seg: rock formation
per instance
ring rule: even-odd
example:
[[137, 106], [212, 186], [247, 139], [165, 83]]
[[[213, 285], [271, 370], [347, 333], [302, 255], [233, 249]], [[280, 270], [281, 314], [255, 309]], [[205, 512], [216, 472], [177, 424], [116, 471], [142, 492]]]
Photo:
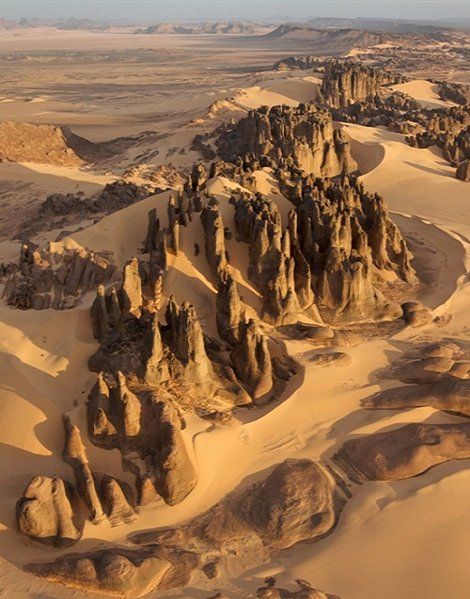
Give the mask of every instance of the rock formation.
[[245, 156], [252, 156], [264, 166], [269, 166], [288, 160], [307, 172], [316, 176], [331, 176], [356, 170], [357, 166], [351, 156], [348, 142], [341, 130], [334, 128], [331, 113], [312, 104], [300, 104], [296, 109], [285, 106], [263, 107], [249, 112], [247, 117], [242, 119], [221, 134], [216, 141], [222, 159], [234, 162]]
[[98, 524], [106, 518], [96, 486], [96, 481], [89, 464], [85, 448], [83, 445], [80, 433], [79, 428], [71, 422], [69, 417], [64, 415], [63, 419], [65, 431], [65, 442], [63, 452], [63, 459], [72, 466], [76, 483], [76, 487], [88, 510], [90, 521], [94, 524]]
[[68, 128], [17, 122], [1, 122], [0, 127], [0, 159], [16, 162], [30, 162], [75, 167], [82, 165], [92, 157], [94, 144], [72, 133]]
[[126, 483], [121, 482], [110, 476], [106, 475], [102, 477], [100, 491], [102, 499], [104, 510], [112, 526], [117, 526], [123, 524], [128, 524], [134, 521], [137, 517], [132, 491]]
[[47, 216], [49, 220], [55, 217], [61, 217], [69, 215], [78, 215], [83, 218], [87, 216], [91, 217], [97, 214], [109, 214], [115, 212], [146, 198], [155, 193], [155, 188], [150, 185], [137, 185], [128, 181], [119, 180], [106, 184], [101, 191], [89, 197], [84, 197], [82, 192], [75, 195], [71, 193], [65, 194], [56, 193], [49, 195], [39, 208], [39, 213], [42, 217]]
[[439, 81], [437, 85], [438, 85], [438, 94], [441, 99], [450, 101], [465, 106], [470, 104], [470, 85], [461, 84], [453, 82], [443, 81]]
[[366, 193], [362, 185], [353, 177], [345, 177], [339, 182], [323, 179], [312, 179], [293, 169], [279, 172], [282, 192], [297, 205], [290, 212], [288, 226], [283, 230], [280, 216], [275, 203], [256, 196], [233, 195], [231, 201], [235, 208], [235, 222], [239, 238], [250, 244], [249, 276], [263, 295], [263, 320], [275, 326], [292, 324], [297, 321], [299, 312], [306, 310], [315, 318], [322, 318], [328, 322], [357, 322], [369, 320], [394, 319], [402, 315], [400, 306], [384, 296], [391, 275], [403, 288], [418, 281], [409, 260], [411, 256], [397, 227], [389, 217], [384, 201], [378, 195]]
[[[139, 504], [147, 503], [159, 495], [170, 505], [180, 502], [192, 489], [196, 483], [196, 474], [181, 432], [182, 425], [179, 415], [169, 400], [165, 401], [159, 398], [156, 392], [131, 390], [123, 374], [118, 372], [114, 380], [108, 384], [101, 375], [91, 392], [88, 405], [88, 428], [90, 440], [97, 446], [107, 449], [117, 449], [121, 452], [123, 467], [135, 475]], [[132, 511], [123, 501], [126, 497], [116, 489], [120, 496], [122, 507], [126, 514], [125, 518], [133, 518]], [[117, 486], [108, 481], [107, 485]]]
[[89, 360], [91, 371], [99, 372], [116, 373], [120, 371], [126, 375], [136, 376], [148, 386], [166, 390], [183, 407], [208, 411], [226, 411], [234, 406], [250, 403], [250, 398], [237, 380], [230, 363], [218, 350], [213, 351], [207, 343], [193, 306], [186, 302], [179, 307], [173, 298], [169, 300], [166, 311], [166, 326], [161, 326], [158, 321], [158, 313], [139, 310], [137, 298], [135, 314], [130, 318], [121, 318], [115, 326], [101, 326], [103, 310], [99, 307], [107, 306], [104, 321], [110, 322], [108, 305], [112, 302], [103, 301], [100, 290], [92, 310], [96, 333], [107, 330], [105, 337], [99, 337], [102, 346]]
[[219, 336], [231, 345], [238, 344], [240, 337], [240, 325], [242, 318], [243, 307], [240, 298], [236, 284], [229, 272], [225, 270], [221, 272], [218, 281], [216, 304], [216, 323]]
[[433, 323], [433, 319], [431, 310], [419, 302], [413, 301], [409, 301], [402, 304], [403, 318], [406, 324], [410, 325], [412, 327], [416, 328]]
[[32, 539], [44, 544], [64, 547], [69, 546], [79, 540], [82, 534], [83, 524], [74, 512], [73, 501], [74, 490], [70, 484], [59, 479], [40, 476], [36, 476], [28, 485], [16, 506], [16, 513], [18, 530]]
[[470, 181], [470, 158], [459, 163], [456, 170], [456, 178], [462, 181]]
[[276, 581], [271, 578], [269, 578], [265, 581], [266, 585], [257, 589], [256, 597], [259, 599], [340, 599], [339, 597], [313, 588], [307, 581], [298, 579], [296, 582], [298, 587], [298, 590], [293, 591], [275, 586]]
[[151, 548], [143, 548], [138, 550], [110, 549], [88, 554], [73, 554], [62, 557], [51, 563], [33, 564], [26, 566], [27, 571], [52, 582], [58, 582], [66, 586], [90, 592], [101, 593], [106, 595], [139, 598], [154, 590], [165, 591], [185, 586], [189, 583], [191, 575], [197, 564], [197, 558], [193, 553], [155, 546]]
[[401, 82], [399, 78], [384, 70], [366, 66], [362, 64], [350, 61], [341, 62], [333, 60], [326, 63], [321, 88], [322, 99], [330, 106], [334, 108], [338, 108], [347, 106], [355, 102], [367, 99], [373, 97], [378, 94], [383, 86]]
[[406, 135], [406, 141], [413, 147], [425, 148], [435, 145], [441, 148], [443, 157], [455, 167], [465, 163], [459, 170], [458, 178], [466, 177], [467, 169], [465, 165], [470, 158], [470, 106], [455, 106], [447, 108], [424, 108], [415, 100], [405, 94], [394, 92], [385, 97], [377, 95], [373, 97], [333, 110], [333, 116], [335, 120], [357, 123], [368, 126], [385, 126], [392, 130]]
[[301, 70], [318, 69], [324, 65], [324, 61], [316, 56], [307, 55], [305, 56], [290, 56], [280, 60], [275, 63], [272, 68], [273, 70], [282, 71], [297, 70]]
[[273, 377], [271, 359], [267, 343], [267, 337], [257, 330], [257, 326], [254, 320], [250, 320], [240, 325], [239, 334], [239, 342], [231, 352], [231, 356], [234, 369], [237, 376], [249, 393], [255, 403], [259, 403], [266, 399], [273, 386]]
[[436, 425], [419, 423], [412, 423], [393, 430], [364, 436], [346, 441], [334, 457], [335, 461], [347, 472], [353, 480], [399, 480], [413, 477], [422, 473], [432, 467], [449, 460], [463, 459], [470, 458], [470, 423]]
[[408, 409], [414, 407], [428, 406], [439, 410], [451, 412], [470, 417], [470, 351], [454, 343], [448, 342], [421, 346], [415, 351], [405, 353], [402, 358], [393, 364], [391, 376], [406, 385], [381, 391], [363, 401], [363, 407], [371, 409]]
[[[222, 563], [230, 565], [242, 559], [247, 564], [261, 563], [272, 554], [304, 541], [312, 541], [322, 538], [333, 530], [345, 501], [344, 496], [327, 470], [319, 464], [305, 459], [290, 459], [276, 466], [266, 479], [253, 484], [245, 490], [232, 494], [204, 514], [175, 529], [162, 529], [135, 535], [131, 540], [141, 546], [137, 550], [108, 549], [88, 554], [67, 555], [50, 564], [35, 564], [27, 566], [26, 570], [51, 581], [56, 581], [70, 587], [112, 595], [116, 594], [139, 597], [152, 591], [179, 588], [188, 584], [192, 573], [199, 568], [208, 575]], [[311, 587], [307, 589], [305, 582], [303, 591], [314, 592]], [[330, 597], [326, 595], [305, 595], [316, 597]]]
[[214, 274], [218, 279], [221, 271], [225, 270], [227, 263], [225, 244], [224, 227], [221, 215], [216, 203], [210, 203], [201, 211], [201, 221], [204, 229], [205, 247], [205, 252], [207, 260]]
[[109, 255], [101, 254], [83, 249], [65, 249], [61, 247], [56, 248], [53, 243], [43, 250], [35, 249], [31, 244], [24, 244], [21, 249], [19, 263], [0, 264], [0, 281], [5, 284], [4, 295], [7, 303], [13, 307], [20, 309], [66, 309], [76, 306], [84, 294], [107, 282], [114, 276], [115, 268]]
[[176, 529], [158, 530], [135, 535], [132, 540], [140, 545], [148, 543], [174, 547], [190, 546], [203, 556], [205, 552], [229, 560], [235, 548], [240, 557], [254, 550], [258, 555], [252, 557], [258, 562], [266, 555], [283, 550], [300, 542], [317, 540], [332, 531], [345, 501], [333, 479], [322, 465], [306, 459], [288, 459], [275, 467], [266, 479], [255, 483], [246, 489], [231, 495], [202, 515]]

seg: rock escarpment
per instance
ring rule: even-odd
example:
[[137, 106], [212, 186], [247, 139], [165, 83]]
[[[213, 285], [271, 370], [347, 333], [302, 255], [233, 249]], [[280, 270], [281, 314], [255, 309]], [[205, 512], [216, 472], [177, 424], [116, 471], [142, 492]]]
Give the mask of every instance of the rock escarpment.
[[390, 431], [372, 434], [346, 441], [334, 457], [337, 463], [345, 469], [353, 480], [399, 480], [417, 476], [432, 467], [449, 460], [470, 458], [470, 423], [448, 424], [435, 425], [418, 423], [413, 423]]
[[31, 244], [24, 244], [21, 249], [19, 263], [0, 264], [0, 281], [4, 283], [4, 294], [7, 304], [19, 309], [66, 309], [77, 305], [84, 294], [95, 289], [97, 285], [109, 282], [115, 274], [115, 268], [109, 254], [102, 254], [83, 249], [65, 249], [61, 247], [55, 249], [52, 243], [44, 250], [35, 249]]
[[348, 142], [340, 129], [334, 129], [330, 111], [319, 108], [314, 104], [300, 104], [295, 109], [285, 106], [263, 107], [249, 112], [247, 116], [223, 132], [215, 141], [222, 159], [234, 162], [239, 158], [246, 156], [252, 156], [264, 166], [270, 166], [288, 159], [301, 169], [316, 176], [332, 176], [345, 172], [352, 172], [358, 167], [351, 156]]
[[383, 86], [401, 82], [402, 79], [382, 69], [367, 66], [360, 63], [350, 62], [328, 61], [325, 66], [324, 74], [320, 91], [323, 101], [332, 108], [338, 108], [347, 106], [355, 102], [367, 99], [373, 97], [378, 94]]

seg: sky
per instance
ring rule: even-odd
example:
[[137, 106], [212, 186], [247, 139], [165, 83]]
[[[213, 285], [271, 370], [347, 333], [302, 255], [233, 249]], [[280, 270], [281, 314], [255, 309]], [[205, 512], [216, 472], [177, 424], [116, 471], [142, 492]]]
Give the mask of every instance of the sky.
[[429, 20], [450, 18], [454, 19], [470, 18], [470, 0], [449, 1], [435, 0], [268, 0], [76, 0], [0, 0], [0, 17], [12, 19], [36, 17], [46, 19], [52, 18], [56, 19], [73, 17], [100, 20], [127, 20], [131, 22], [143, 21], [188, 20], [246, 19], [261, 20], [300, 20], [317, 17], [359, 17], [417, 19]]

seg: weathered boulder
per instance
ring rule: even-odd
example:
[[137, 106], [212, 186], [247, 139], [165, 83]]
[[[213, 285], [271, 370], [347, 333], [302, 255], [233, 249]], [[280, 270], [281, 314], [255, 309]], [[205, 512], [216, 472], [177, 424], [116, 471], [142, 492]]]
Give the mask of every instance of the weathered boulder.
[[345, 469], [353, 480], [397, 480], [409, 478], [419, 475], [432, 467], [449, 460], [470, 458], [470, 423], [432, 425], [432, 424], [413, 423], [386, 432], [371, 434], [347, 441], [343, 445], [335, 455], [334, 460]]
[[51, 478], [37, 475], [28, 485], [17, 503], [16, 514], [18, 530], [32, 539], [44, 544], [63, 547], [71, 545], [80, 539], [82, 534], [83, 524], [80, 520], [79, 516], [74, 513], [73, 502], [74, 491], [72, 485], [57, 478]]

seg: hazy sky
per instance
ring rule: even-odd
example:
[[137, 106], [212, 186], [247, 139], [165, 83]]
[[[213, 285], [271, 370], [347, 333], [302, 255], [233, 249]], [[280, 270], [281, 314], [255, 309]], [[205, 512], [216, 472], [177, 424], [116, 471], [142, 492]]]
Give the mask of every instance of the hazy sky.
[[94, 19], [127, 19], [132, 21], [145, 20], [160, 21], [164, 20], [219, 19], [241, 18], [267, 20], [271, 18], [285, 16], [292, 20], [296, 20], [311, 17], [323, 16], [353, 17], [358, 16], [419, 19], [429, 19], [470, 17], [470, 0], [451, 1], [415, 0], [311, 0], [298, 1], [276, 0], [146, 0], [0, 0], [0, 17], [9, 18], [33, 17], [50, 18], [86, 17]]

